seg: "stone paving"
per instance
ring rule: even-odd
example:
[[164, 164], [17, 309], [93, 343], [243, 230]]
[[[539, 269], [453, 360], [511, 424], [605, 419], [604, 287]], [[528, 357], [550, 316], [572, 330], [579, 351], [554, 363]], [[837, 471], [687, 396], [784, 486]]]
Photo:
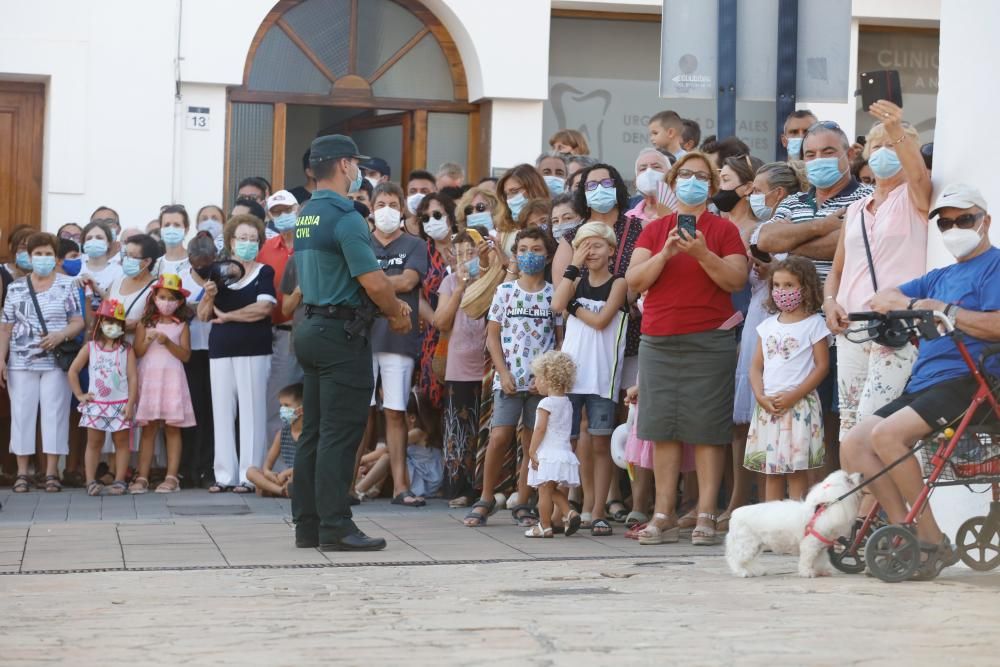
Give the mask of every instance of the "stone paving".
[[998, 644], [993, 632], [1000, 607], [1000, 574], [951, 568], [935, 582], [889, 585], [860, 575], [804, 580], [794, 576], [794, 558], [768, 556], [769, 577], [739, 580], [726, 572], [721, 547], [699, 548], [687, 544], [642, 546], [619, 535], [597, 539], [587, 535], [528, 541], [510, 521], [508, 513], [498, 513], [485, 529], [462, 528], [461, 512], [435, 500], [424, 509], [399, 508], [382, 501], [358, 507], [358, 523], [368, 534], [386, 536], [390, 546], [380, 553], [346, 554], [294, 549], [287, 501], [193, 491], [172, 495], [93, 499], [75, 491], [57, 494], [0, 495], [0, 596], [0, 664], [130, 664], [303, 665], [640, 665], [682, 662], [687, 665], [872, 665], [888, 663], [978, 665], [998, 664]]

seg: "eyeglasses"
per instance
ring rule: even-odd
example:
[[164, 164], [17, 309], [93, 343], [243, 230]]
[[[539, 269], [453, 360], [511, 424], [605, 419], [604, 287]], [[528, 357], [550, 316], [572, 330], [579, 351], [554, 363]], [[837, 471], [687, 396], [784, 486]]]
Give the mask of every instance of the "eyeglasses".
[[986, 214], [981, 212], [965, 214], [953, 219], [939, 217], [937, 221], [937, 226], [941, 232], [945, 232], [955, 227], [962, 229], [970, 229], [974, 227], [977, 221]]
[[488, 206], [484, 202], [480, 202], [473, 205], [467, 205], [464, 210], [466, 216], [472, 215], [473, 211], [480, 213], [485, 212], [489, 210]]
[[420, 216], [420, 222], [425, 223], [429, 222], [432, 217], [436, 220], [440, 220], [444, 215], [441, 211], [433, 211], [427, 215], [426, 213]]
[[111, 226], [116, 226], [119, 224], [117, 220], [109, 218], [98, 218], [91, 220], [91, 222], [100, 223]]
[[694, 171], [687, 169], [682, 169], [677, 172], [677, 179], [687, 179], [693, 177], [698, 180], [704, 182], [711, 182], [711, 176], [709, 173], [702, 171]]
[[596, 190], [599, 186], [603, 186], [609, 188], [615, 188], [615, 181], [611, 178], [607, 178], [599, 181], [592, 181], [588, 180], [585, 184], [586, 191], [592, 191]]
[[246, 242], [259, 243], [257, 236], [250, 238], [252, 237], [245, 237], [235, 236], [234, 239], [239, 242]]

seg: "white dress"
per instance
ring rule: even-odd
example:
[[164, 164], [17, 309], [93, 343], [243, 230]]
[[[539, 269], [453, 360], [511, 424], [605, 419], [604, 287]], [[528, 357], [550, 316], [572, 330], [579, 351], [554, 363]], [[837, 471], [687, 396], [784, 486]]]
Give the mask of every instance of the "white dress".
[[546, 410], [549, 414], [546, 431], [537, 453], [538, 470], [529, 467], [528, 478], [528, 486], [537, 487], [544, 483], [553, 481], [560, 485], [569, 486], [579, 486], [579, 462], [572, 449], [570, 442], [573, 409], [569, 398], [565, 396], [550, 396], [542, 399], [539, 403], [537, 411]]

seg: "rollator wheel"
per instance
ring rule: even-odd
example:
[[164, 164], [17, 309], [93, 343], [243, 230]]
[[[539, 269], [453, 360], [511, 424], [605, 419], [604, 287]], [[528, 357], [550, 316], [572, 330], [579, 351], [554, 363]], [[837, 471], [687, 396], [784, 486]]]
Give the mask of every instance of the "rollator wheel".
[[851, 546], [854, 542], [855, 536], [853, 535], [849, 538], [840, 538], [835, 545], [828, 548], [828, 552], [831, 564], [838, 570], [847, 574], [859, 574], [864, 572], [866, 566], [863, 555], [865, 545], [864, 541], [860, 544], [856, 550], [851, 550]]
[[905, 527], [896, 525], [881, 527], [870, 536], [865, 548], [865, 560], [871, 573], [881, 580], [890, 583], [896, 583], [910, 579], [920, 565], [920, 557], [919, 542], [916, 536]]
[[964, 522], [959, 528], [956, 535], [956, 547], [962, 562], [972, 569], [979, 571], [988, 571], [1000, 566], [1000, 529], [995, 525], [990, 524], [986, 517], [981, 516], [971, 518]]

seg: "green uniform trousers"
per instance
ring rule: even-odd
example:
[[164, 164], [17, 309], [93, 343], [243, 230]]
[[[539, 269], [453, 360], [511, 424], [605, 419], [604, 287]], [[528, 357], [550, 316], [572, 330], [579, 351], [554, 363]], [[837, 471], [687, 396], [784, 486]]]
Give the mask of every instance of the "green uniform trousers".
[[319, 540], [320, 544], [334, 542], [358, 530], [352, 519], [349, 495], [353, 475], [356, 452], [364, 433], [373, 386], [371, 346], [365, 337], [357, 336], [350, 340], [344, 330], [345, 320], [309, 317], [296, 326], [294, 342], [296, 354], [304, 373], [303, 428], [296, 451], [292, 495], [292, 510], [297, 540]]

